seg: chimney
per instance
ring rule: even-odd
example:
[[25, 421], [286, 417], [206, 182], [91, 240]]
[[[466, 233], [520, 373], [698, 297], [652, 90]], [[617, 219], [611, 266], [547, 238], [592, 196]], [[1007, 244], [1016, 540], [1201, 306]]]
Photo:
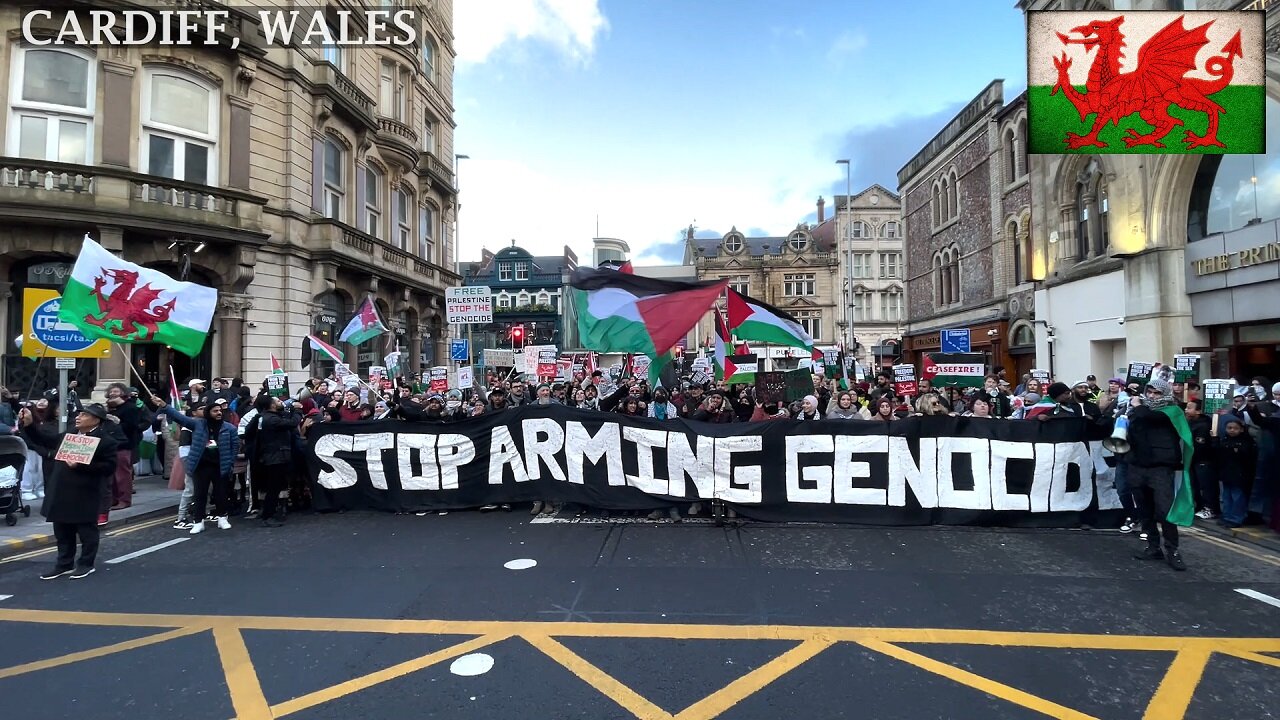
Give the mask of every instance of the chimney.
[[820, 224], [825, 221], [825, 200], [821, 195], [817, 202], [817, 223]]

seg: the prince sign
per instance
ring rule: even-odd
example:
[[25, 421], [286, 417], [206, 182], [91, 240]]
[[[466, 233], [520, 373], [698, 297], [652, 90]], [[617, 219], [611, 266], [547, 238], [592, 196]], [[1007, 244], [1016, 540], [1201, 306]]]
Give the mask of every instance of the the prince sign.
[[1038, 423], [951, 417], [913, 418], [888, 425], [863, 421], [777, 422], [723, 425], [641, 419], [554, 406], [528, 407], [445, 424], [399, 422], [327, 423], [315, 427], [309, 442], [314, 501], [318, 510], [365, 508], [399, 511], [478, 507], [489, 503], [556, 500], [615, 510], [650, 509], [676, 501], [718, 498], [756, 519], [841, 521], [889, 524], [963, 524], [1071, 526], [1120, 507], [1099, 445], [1106, 429], [1075, 419]]

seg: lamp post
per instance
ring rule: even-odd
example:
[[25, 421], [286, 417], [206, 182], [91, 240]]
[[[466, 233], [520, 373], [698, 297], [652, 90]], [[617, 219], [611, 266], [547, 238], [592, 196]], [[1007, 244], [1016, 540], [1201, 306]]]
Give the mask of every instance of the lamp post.
[[844, 204], [846, 217], [845, 228], [845, 234], [847, 239], [846, 274], [845, 280], [847, 297], [846, 310], [846, 328], [845, 345], [851, 352], [856, 361], [856, 350], [853, 346], [852, 339], [854, 332], [855, 299], [853, 284], [853, 270], [852, 266], [853, 254], [852, 220], [851, 205], [851, 159], [840, 159], [835, 162], [839, 165], [844, 165], [846, 169], [846, 199]]
[[[457, 267], [456, 257], [460, 243], [460, 212], [461, 204], [458, 199], [460, 192], [459, 167], [462, 160], [471, 159], [465, 154], [455, 154], [455, 170], [454, 229], [454, 240], [452, 244], [449, 270], [456, 271]], [[468, 362], [475, 355], [472, 337], [472, 324], [467, 323], [467, 342]]]

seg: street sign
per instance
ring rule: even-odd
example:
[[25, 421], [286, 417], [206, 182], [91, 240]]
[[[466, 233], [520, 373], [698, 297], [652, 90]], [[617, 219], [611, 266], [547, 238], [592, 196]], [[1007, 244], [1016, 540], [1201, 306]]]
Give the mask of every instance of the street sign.
[[485, 324], [493, 322], [492, 293], [488, 286], [465, 286], [447, 288], [445, 293], [446, 321], [450, 324]]
[[23, 295], [23, 307], [24, 321], [22, 355], [29, 358], [53, 357], [80, 358], [106, 358], [110, 356], [111, 344], [109, 340], [88, 338], [74, 326], [58, 320], [61, 296], [57, 290], [26, 288]]
[[55, 369], [60, 370], [74, 370], [76, 366], [76, 358], [59, 357], [55, 359]]
[[971, 352], [970, 330], [966, 329], [945, 329], [941, 331], [940, 340], [941, 352], [946, 353], [967, 353]]
[[450, 342], [450, 360], [454, 362], [467, 362], [469, 359], [469, 345], [467, 339], [452, 339]]

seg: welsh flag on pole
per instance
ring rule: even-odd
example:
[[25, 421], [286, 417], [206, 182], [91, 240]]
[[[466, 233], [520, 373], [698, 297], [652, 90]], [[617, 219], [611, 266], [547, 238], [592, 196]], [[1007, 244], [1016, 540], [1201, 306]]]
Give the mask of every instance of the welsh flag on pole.
[[382, 321], [371, 296], [366, 296], [365, 300], [356, 314], [339, 336], [339, 341], [359, 345], [388, 331], [388, 329]]
[[697, 282], [685, 282], [648, 278], [618, 271], [578, 268], [571, 276], [572, 295], [578, 312], [578, 325], [582, 346], [595, 351], [639, 353], [658, 360], [671, 350], [693, 327], [713, 304], [728, 283], [727, 279]]
[[731, 289], [727, 289], [728, 328], [733, 334], [742, 339], [800, 348], [812, 353], [814, 342], [812, 338], [793, 316], [777, 308], [739, 293]]
[[83, 246], [63, 293], [58, 319], [74, 326], [87, 336], [128, 344], [137, 343], [165, 344], [191, 357], [198, 355], [205, 344], [217, 302], [217, 291], [212, 288], [173, 279], [158, 271], [145, 268], [116, 257], [86, 235]]

